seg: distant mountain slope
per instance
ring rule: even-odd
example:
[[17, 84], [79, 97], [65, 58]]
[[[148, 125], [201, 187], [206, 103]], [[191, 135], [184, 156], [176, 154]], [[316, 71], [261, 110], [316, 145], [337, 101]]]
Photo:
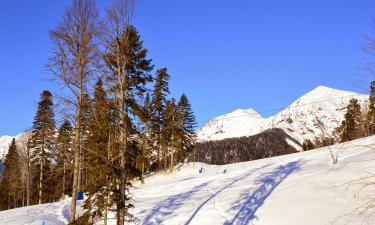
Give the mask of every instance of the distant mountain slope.
[[347, 91], [338, 90], [323, 86], [318, 87], [304, 95], [289, 106], [274, 116], [266, 119], [262, 118], [258, 113], [253, 110], [246, 116], [241, 116], [245, 113], [237, 113], [244, 111], [237, 110], [234, 112], [216, 118], [210, 121], [197, 131], [198, 141], [205, 141], [220, 140], [228, 138], [254, 135], [269, 129], [276, 128], [281, 128], [289, 135], [302, 144], [304, 140], [322, 136], [331, 137], [334, 131], [340, 124], [344, 117], [346, 111], [345, 108], [351, 98], [357, 98], [362, 105], [367, 105], [369, 95], [365, 95]]
[[27, 142], [28, 137], [32, 134], [29, 132], [23, 132], [15, 136], [11, 136], [5, 135], [0, 137], [0, 159], [4, 157], [8, 151], [8, 150], [13, 138], [15, 138], [18, 145], [19, 144], [25, 144], [25, 142]]
[[265, 121], [265, 119], [253, 109], [243, 110], [245, 109], [238, 109], [235, 111], [215, 118], [206, 124], [203, 128], [199, 130], [198, 135], [200, 140], [219, 140], [227, 138], [238, 137], [243, 136], [247, 134]]
[[1, 158], [5, 155], [8, 150], [9, 146], [10, 145], [12, 140], [15, 137], [11, 136], [5, 135], [0, 137], [0, 158]]

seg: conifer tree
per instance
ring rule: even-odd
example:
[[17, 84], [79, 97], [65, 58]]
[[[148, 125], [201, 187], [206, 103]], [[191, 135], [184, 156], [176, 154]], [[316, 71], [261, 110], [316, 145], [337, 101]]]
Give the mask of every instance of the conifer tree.
[[[179, 102], [178, 103], [178, 111], [182, 118], [182, 129], [183, 133], [181, 142], [182, 142], [181, 146], [182, 146], [180, 153], [180, 160], [184, 160], [188, 153], [193, 153], [194, 146], [195, 142], [195, 129], [197, 125], [195, 116], [193, 112], [192, 107], [190, 102], [185, 94], [183, 94], [180, 98]], [[194, 154], [193, 157], [194, 159]]]
[[369, 108], [367, 116], [368, 128], [368, 134], [371, 135], [375, 134], [375, 81], [373, 81], [371, 82], [370, 91], [369, 104]]
[[22, 203], [22, 196], [21, 192], [23, 191], [21, 187], [22, 185], [21, 175], [20, 160], [20, 156], [16, 144], [14, 137], [10, 146], [4, 162], [3, 176], [0, 183], [1, 203], [1, 209], [9, 209], [13, 208], [20, 207]]
[[345, 115], [345, 119], [343, 120], [341, 125], [338, 129], [340, 136], [342, 142], [350, 141], [360, 137], [363, 133], [362, 126], [362, 117], [361, 108], [358, 102], [358, 100], [353, 98], [354, 99], [351, 99], [347, 107], [347, 111]]
[[[176, 106], [175, 99], [173, 98], [167, 102], [163, 117], [164, 117], [165, 124], [162, 131], [162, 140], [164, 152], [164, 168], [168, 168], [167, 164], [169, 161], [169, 168], [172, 169], [175, 163], [175, 155], [181, 143], [182, 130], [181, 128], [182, 122], [182, 118], [178, 111]], [[167, 157], [170, 156], [170, 159]]]
[[166, 99], [167, 95], [170, 93], [169, 88], [169, 84], [168, 84], [170, 77], [167, 72], [167, 68], [163, 68], [158, 70], [156, 75], [154, 87], [152, 95], [152, 102], [151, 102], [153, 126], [152, 130], [153, 130], [152, 134], [155, 140], [154, 142], [157, 150], [157, 163], [159, 171], [162, 165], [161, 158], [162, 160], [161, 150], [162, 152], [162, 130], [165, 124], [164, 120], [163, 115], [166, 105], [167, 100]]
[[119, 5], [113, 5], [107, 12], [107, 23], [104, 40], [107, 40], [105, 46], [104, 60], [108, 71], [105, 75], [105, 80], [113, 99], [115, 109], [117, 116], [115, 123], [118, 130], [117, 141], [118, 147], [113, 154], [117, 156], [112, 165], [117, 169], [116, 176], [116, 180], [118, 189], [114, 191], [113, 198], [115, 199], [117, 214], [117, 224], [124, 224], [127, 219], [131, 219], [131, 215], [128, 211], [128, 208], [133, 206], [129, 203], [129, 197], [128, 192], [132, 175], [135, 170], [131, 169], [139, 151], [134, 152], [136, 146], [133, 139], [136, 126], [134, 119], [141, 117], [143, 113], [139, 100], [146, 91], [145, 85], [152, 80], [151, 72], [153, 68], [152, 61], [147, 58], [147, 49], [143, 48], [143, 43], [135, 27], [131, 25], [132, 1], [120, 1]]
[[56, 159], [57, 167], [56, 165], [57, 172], [57, 176], [62, 178], [59, 183], [59, 187], [62, 199], [64, 199], [65, 195], [71, 195], [72, 181], [72, 173], [73, 151], [72, 152], [73, 144], [73, 139], [72, 141], [73, 133], [73, 129], [68, 119], [65, 119], [63, 123], [60, 127], [58, 132], [57, 143], [57, 154]]
[[85, 191], [87, 180], [87, 173], [86, 169], [85, 160], [88, 149], [88, 143], [89, 127], [90, 119], [92, 111], [92, 103], [89, 94], [85, 93], [83, 96], [82, 102], [81, 117], [81, 133], [80, 138], [81, 136], [80, 153], [80, 165], [78, 177], [78, 185], [77, 190], [78, 192]]
[[87, 217], [92, 221], [96, 221], [102, 219], [106, 220], [109, 208], [113, 205], [113, 201], [109, 201], [110, 193], [116, 188], [112, 185], [116, 183], [111, 180], [115, 177], [111, 168], [112, 151], [114, 138], [112, 118], [113, 114], [106, 92], [103, 87], [103, 83], [100, 78], [95, 85], [94, 96], [92, 107], [92, 112], [90, 115], [88, 123], [88, 127], [87, 150], [85, 163], [85, 167], [87, 171], [87, 182], [86, 191], [88, 195], [88, 198], [85, 202], [84, 206], [88, 211]]
[[152, 114], [151, 99], [148, 91], [144, 97], [143, 110], [143, 115], [138, 122], [137, 127], [137, 135], [136, 141], [141, 154], [137, 156], [136, 164], [136, 168], [140, 169], [141, 175], [140, 179], [143, 184], [144, 181], [144, 175], [146, 171], [151, 168], [149, 167], [154, 160], [153, 155], [154, 146], [152, 136], [152, 117], [151, 112]]
[[[46, 201], [52, 200], [50, 194], [54, 191], [53, 186], [51, 182], [54, 177], [51, 173], [51, 163], [53, 152], [55, 149], [55, 134], [56, 132], [54, 114], [53, 109], [52, 94], [48, 91], [43, 91], [41, 95], [41, 99], [38, 105], [37, 111], [34, 119], [31, 139], [30, 141], [30, 145], [32, 153], [32, 164], [34, 173], [35, 182], [33, 182], [37, 191], [38, 203], [41, 204]], [[45, 192], [45, 196], [43, 196], [43, 192]]]

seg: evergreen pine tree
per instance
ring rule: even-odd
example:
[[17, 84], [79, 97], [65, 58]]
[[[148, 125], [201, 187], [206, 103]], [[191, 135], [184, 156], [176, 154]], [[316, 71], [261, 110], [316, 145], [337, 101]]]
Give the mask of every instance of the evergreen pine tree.
[[55, 134], [56, 132], [52, 98], [52, 94], [48, 91], [43, 91], [41, 95], [41, 99], [38, 105], [37, 113], [36, 113], [33, 124], [32, 135], [30, 143], [32, 154], [32, 165], [34, 173], [34, 183], [34, 196], [38, 196], [37, 201], [40, 205], [41, 203], [56, 200], [57, 196], [52, 193], [56, 193], [55, 182], [56, 177], [52, 173], [53, 169], [51, 163], [52, 157], [55, 150]]
[[171, 100], [167, 101], [163, 117], [165, 122], [164, 126], [162, 130], [162, 140], [164, 152], [164, 168], [168, 168], [168, 161], [169, 163], [169, 168], [172, 169], [176, 162], [175, 157], [176, 153], [181, 145], [182, 144], [181, 139], [183, 130], [181, 128], [182, 122], [182, 118], [177, 109], [174, 97]]
[[186, 95], [184, 93], [180, 98], [179, 102], [178, 103], [178, 109], [180, 116], [181, 114], [182, 122], [182, 129], [183, 133], [181, 142], [182, 142], [180, 153], [179, 158], [180, 156], [180, 160], [184, 160], [186, 157], [188, 153], [193, 154], [193, 152], [195, 141], [195, 130], [197, 125], [195, 116], [193, 112], [192, 107]]
[[[131, 178], [136, 174], [135, 165], [137, 158], [137, 154], [142, 154], [138, 148], [134, 141], [136, 125], [133, 121], [143, 116], [143, 111], [139, 100], [146, 91], [145, 85], [153, 80], [150, 72], [153, 68], [152, 61], [147, 58], [147, 49], [143, 48], [143, 44], [135, 27], [128, 24], [117, 24], [108, 38], [111, 40], [106, 47], [106, 51], [104, 58], [107, 68], [109, 71], [106, 77], [106, 81], [113, 98], [115, 105], [115, 111], [117, 115], [116, 124], [115, 128], [118, 129], [117, 143], [118, 147], [113, 154], [120, 156], [116, 160], [112, 160], [113, 167], [117, 169], [116, 175], [118, 184], [116, 185], [118, 189], [114, 191], [112, 196], [115, 201], [117, 210], [117, 224], [124, 224], [126, 220], [131, 219], [131, 215], [127, 209], [133, 206], [129, 202], [130, 198], [128, 194]], [[122, 12], [117, 11], [117, 7], [109, 11], [108, 17], [112, 25], [118, 23]]]
[[161, 153], [162, 149], [162, 130], [164, 126], [165, 122], [163, 116], [164, 111], [166, 106], [166, 97], [169, 93], [169, 84], [168, 84], [170, 77], [167, 72], [167, 68], [162, 68], [157, 71], [154, 88], [153, 90], [151, 103], [153, 124], [152, 129], [153, 130], [152, 135], [155, 139], [154, 143], [157, 150], [157, 161], [158, 169], [160, 170], [162, 166], [162, 162], [161, 161], [162, 157]]
[[92, 109], [91, 103], [92, 104], [89, 94], [85, 93], [83, 96], [82, 102], [81, 115], [81, 127], [80, 132], [81, 130], [80, 138], [81, 136], [80, 153], [80, 165], [78, 177], [78, 187], [77, 191], [80, 192], [85, 191], [86, 187], [87, 179], [87, 174], [86, 165], [85, 161], [87, 152], [88, 144], [89, 126]]
[[103, 86], [103, 82], [100, 78], [95, 85], [94, 97], [92, 105], [92, 112], [90, 115], [88, 122], [88, 128], [87, 149], [85, 161], [85, 167], [87, 171], [87, 180], [86, 193], [88, 194], [88, 198], [85, 202], [84, 206], [88, 211], [87, 216], [90, 220], [95, 221], [99, 219], [106, 219], [109, 208], [111, 208], [114, 202], [109, 200], [111, 192], [115, 190], [113, 178], [115, 178], [110, 162], [112, 159], [112, 150], [114, 143], [114, 130], [112, 121], [113, 117], [112, 109]]
[[59, 188], [62, 200], [66, 195], [71, 195], [72, 182], [73, 180], [72, 174], [73, 150], [72, 151], [73, 145], [73, 129], [68, 119], [65, 119], [58, 132], [57, 143], [57, 150], [56, 161], [57, 165], [56, 166], [57, 176], [61, 178], [59, 181]]
[[357, 99], [351, 99], [347, 107], [347, 111], [345, 115], [345, 119], [343, 120], [341, 125], [338, 129], [340, 136], [342, 142], [350, 141], [360, 137], [363, 133], [362, 124], [362, 117], [361, 108], [359, 104]]
[[370, 91], [369, 104], [369, 108], [367, 116], [367, 120], [368, 124], [367, 123], [368, 129], [368, 134], [371, 135], [375, 134], [375, 81], [373, 81], [371, 82]]
[[22, 206], [22, 184], [21, 175], [20, 160], [20, 156], [16, 144], [14, 137], [5, 158], [2, 178], [0, 184], [1, 202], [1, 206], [0, 204], [2, 210], [14, 208]]

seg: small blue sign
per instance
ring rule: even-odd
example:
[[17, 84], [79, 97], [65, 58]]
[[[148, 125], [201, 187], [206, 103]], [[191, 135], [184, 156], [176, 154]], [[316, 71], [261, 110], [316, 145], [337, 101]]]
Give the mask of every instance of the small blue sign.
[[84, 193], [82, 192], [77, 192], [77, 200], [83, 200], [84, 198]]

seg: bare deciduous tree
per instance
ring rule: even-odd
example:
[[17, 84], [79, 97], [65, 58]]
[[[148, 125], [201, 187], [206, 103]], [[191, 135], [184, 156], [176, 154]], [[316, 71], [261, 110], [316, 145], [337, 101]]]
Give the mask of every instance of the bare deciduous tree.
[[81, 148], [81, 120], [84, 94], [88, 89], [87, 84], [90, 79], [95, 73], [92, 63], [96, 61], [97, 57], [97, 47], [95, 43], [95, 39], [98, 33], [98, 9], [97, 11], [95, 0], [73, 0], [72, 6], [69, 7], [55, 29], [50, 31], [50, 35], [54, 45], [54, 49], [52, 57], [50, 57], [48, 67], [51, 72], [59, 79], [70, 92], [72, 105], [75, 107], [75, 124], [74, 155], [73, 184], [71, 214], [70, 218], [71, 222], [75, 221], [76, 209], [76, 194], [78, 190]]

